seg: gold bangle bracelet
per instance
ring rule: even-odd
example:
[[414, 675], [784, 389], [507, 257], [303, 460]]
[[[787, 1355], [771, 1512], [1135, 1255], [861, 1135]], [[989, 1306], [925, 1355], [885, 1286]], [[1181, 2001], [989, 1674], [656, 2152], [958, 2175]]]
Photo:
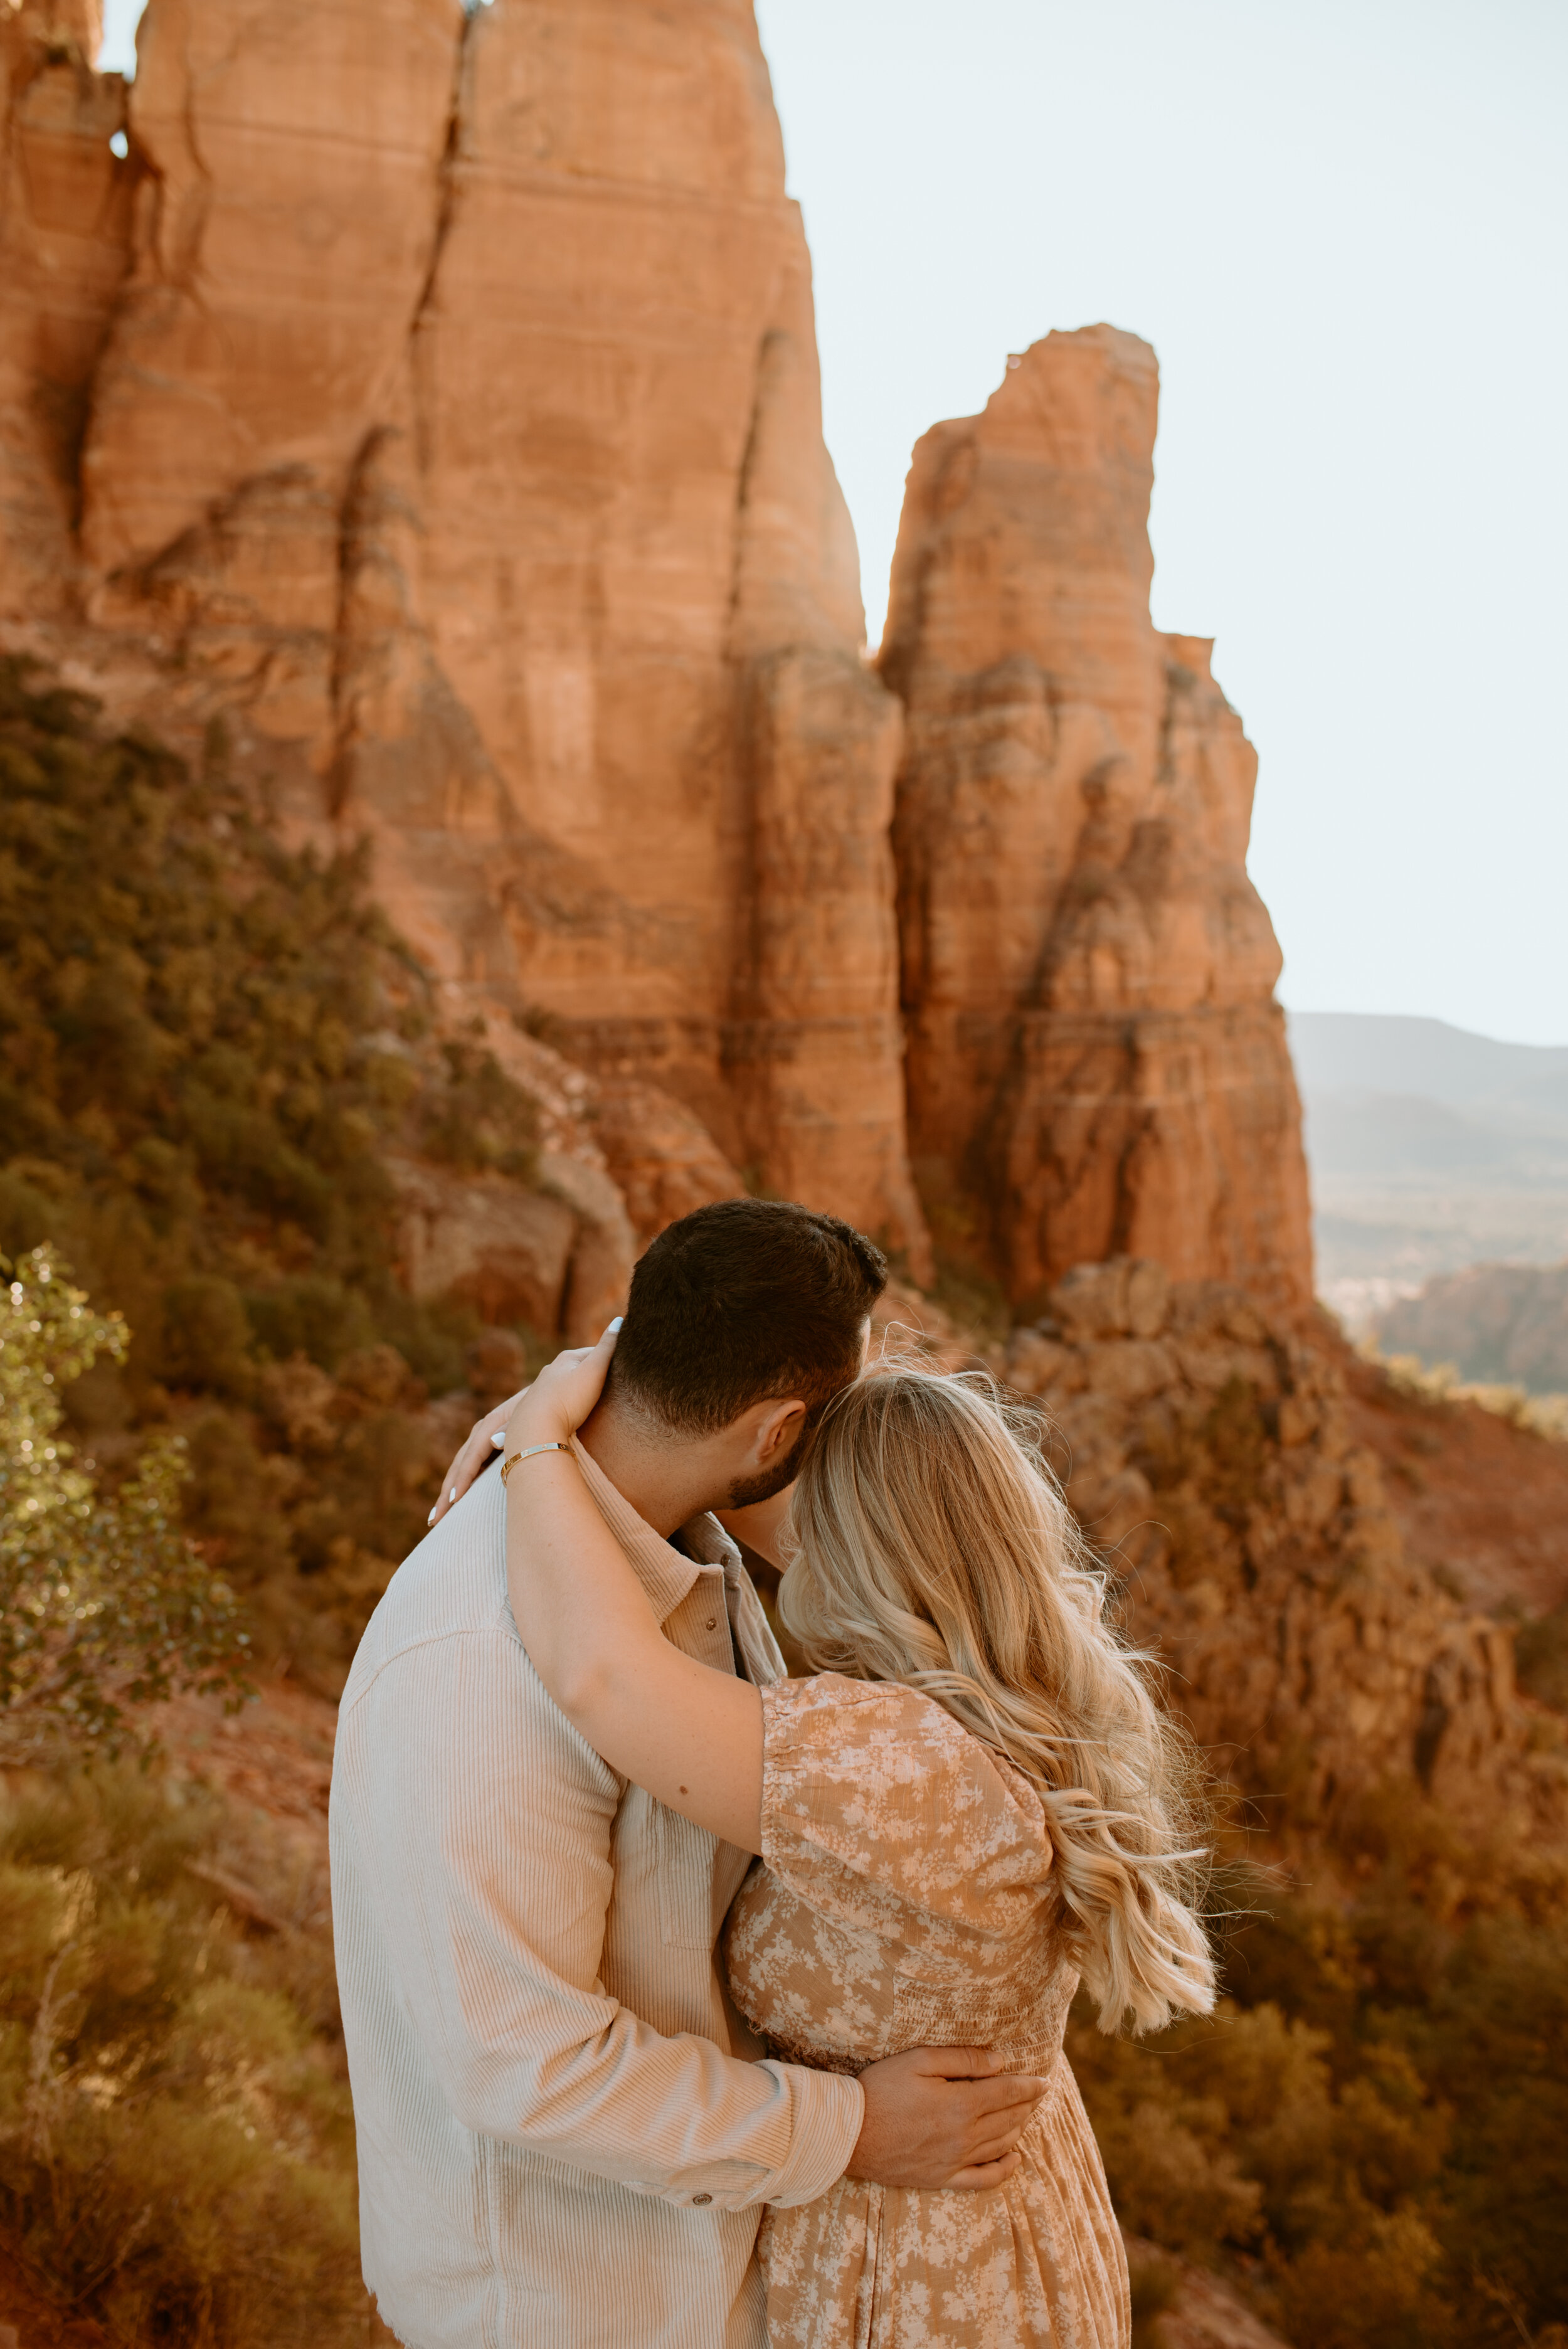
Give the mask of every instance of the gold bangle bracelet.
[[512, 1454], [503, 1462], [500, 1473], [501, 1481], [504, 1485], [511, 1469], [521, 1461], [543, 1453], [553, 1452], [570, 1452], [570, 1443], [552, 1442], [527, 1447]]

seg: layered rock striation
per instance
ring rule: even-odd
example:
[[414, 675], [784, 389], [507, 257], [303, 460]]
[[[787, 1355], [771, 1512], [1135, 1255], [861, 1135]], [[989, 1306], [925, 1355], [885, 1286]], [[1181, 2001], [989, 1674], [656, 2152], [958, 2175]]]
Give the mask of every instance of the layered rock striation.
[[175, 740], [211, 744], [298, 835], [373, 839], [377, 893], [448, 988], [452, 1014], [511, 1012], [596, 1078], [639, 1229], [741, 1184], [834, 1208], [886, 1239], [922, 1279], [932, 1258], [908, 1139], [942, 1237], [1027, 1305], [1071, 1261], [1127, 1248], [1298, 1301], [1309, 1292], [1305, 1177], [1274, 984], [1278, 951], [1243, 870], [1253, 758], [1195, 639], [1160, 637], [1149, 621], [1146, 515], [1157, 388], [1151, 354], [1108, 328], [1050, 337], [1013, 367], [983, 417], [936, 428], [915, 454], [881, 672], [866, 665], [853, 533], [823, 443], [809, 261], [749, 2], [356, 0], [280, 10], [265, 0], [149, 0], [132, 86], [92, 73], [88, 0], [23, 0], [0, 28], [6, 136], [0, 330], [0, 617], [7, 638]]
[[109, 143], [125, 138], [125, 89], [119, 76], [97, 76], [89, 63], [100, 29], [89, 0], [19, 0], [0, 15], [0, 619], [36, 616], [67, 610], [66, 589], [79, 569], [74, 535], [80, 511], [80, 461], [93, 383], [129, 266], [135, 171]]
[[895, 820], [912, 1158], [943, 1234], [980, 1254], [1023, 1305], [1071, 1265], [1119, 1251], [1160, 1258], [1176, 1278], [1223, 1277], [1292, 1304], [1310, 1297], [1310, 1247], [1298, 1105], [1274, 985], [1281, 961], [1268, 917], [1244, 870], [1256, 758], [1211, 673], [1207, 641], [1156, 632], [1148, 609], [1152, 562], [1147, 529], [1159, 388], [1154, 354], [1132, 336], [1101, 326], [1049, 336], [1013, 361], [983, 415], [936, 426], [916, 447], [901, 527], [881, 669], [909, 711]]
[[[901, 710], [865, 664], [854, 535], [822, 440], [809, 261], [748, 0], [678, 12], [632, 0], [459, 10], [453, 0], [282, 11], [252, 0], [150, 0], [129, 94], [47, 57], [12, 109], [25, 136], [42, 111], [90, 157], [65, 208], [98, 222], [97, 244], [72, 256], [80, 331], [57, 367], [31, 295], [12, 367], [16, 413], [52, 366], [83, 413], [53, 536], [12, 497], [38, 574], [70, 582], [70, 650], [104, 667], [150, 655], [162, 718], [237, 719], [237, 746], [297, 822], [375, 836], [380, 893], [441, 974], [547, 1016], [575, 1059], [683, 1102], [752, 1181], [844, 1212], [925, 1263], [924, 1230], [905, 1162], [889, 820]], [[17, 182], [6, 233], [36, 244], [55, 214]], [[11, 566], [12, 614], [34, 621], [59, 605]], [[29, 443], [11, 472], [36, 489], [42, 460]], [[107, 139], [124, 118], [130, 152], [117, 163]]]

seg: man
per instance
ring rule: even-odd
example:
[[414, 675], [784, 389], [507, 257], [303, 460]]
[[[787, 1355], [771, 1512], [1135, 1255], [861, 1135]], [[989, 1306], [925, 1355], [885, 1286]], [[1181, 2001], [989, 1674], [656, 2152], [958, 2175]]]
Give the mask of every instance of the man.
[[[411, 2349], [766, 2349], [766, 2326], [753, 2247], [763, 2204], [810, 2201], [846, 2171], [895, 2187], [990, 2182], [1006, 2172], [1040, 2082], [996, 2078], [987, 2054], [920, 2050], [872, 2066], [858, 2080], [766, 2060], [727, 2000], [713, 1950], [748, 1861], [614, 1775], [551, 1703], [520, 1644], [507, 1599], [502, 1477], [471, 1475], [506, 1408], [476, 1429], [444, 1488], [435, 1529], [400, 1570], [371, 1620], [343, 1696], [332, 1795], [333, 1893], [339, 1979], [358, 2134], [365, 2274], [386, 2319]], [[782, 1663], [735, 1546], [710, 1511], [757, 1507], [787, 1485], [810, 1430], [830, 1396], [858, 1375], [886, 1266], [874, 1247], [835, 1217], [741, 1199], [701, 1209], [664, 1233], [639, 1262], [606, 1395], [580, 1434], [590, 1488], [640, 1578], [667, 1636], [688, 1654], [769, 1682]], [[527, 1506], [527, 1463], [512, 1471], [511, 1506]]]

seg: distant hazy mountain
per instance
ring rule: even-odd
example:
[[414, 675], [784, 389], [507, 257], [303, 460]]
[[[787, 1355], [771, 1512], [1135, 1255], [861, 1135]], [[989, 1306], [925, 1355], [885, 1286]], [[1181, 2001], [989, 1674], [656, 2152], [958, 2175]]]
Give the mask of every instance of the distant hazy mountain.
[[1397, 1301], [1373, 1322], [1381, 1346], [1389, 1353], [1415, 1352], [1429, 1362], [1452, 1361], [1466, 1380], [1519, 1385], [1540, 1394], [1568, 1392], [1568, 1264], [1554, 1268], [1484, 1265], [1430, 1280], [1416, 1298]]
[[1568, 1047], [1539, 1047], [1496, 1040], [1426, 1018], [1290, 1011], [1286, 1026], [1302, 1089], [1316, 1093], [1351, 1090], [1418, 1096], [1461, 1109], [1504, 1102], [1557, 1117], [1568, 1129]]
[[1568, 1049], [1505, 1043], [1429, 1019], [1377, 1015], [1290, 1013], [1287, 1025], [1304, 1102], [1306, 1147], [1313, 1177], [1320, 1290], [1353, 1326], [1363, 1327], [1431, 1277], [1480, 1263], [1551, 1264], [1568, 1257]]

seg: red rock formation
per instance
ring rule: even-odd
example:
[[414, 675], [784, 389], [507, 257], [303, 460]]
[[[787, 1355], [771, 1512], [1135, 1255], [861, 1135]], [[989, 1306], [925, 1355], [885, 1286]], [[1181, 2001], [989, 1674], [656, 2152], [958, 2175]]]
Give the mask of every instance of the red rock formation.
[[982, 416], [937, 426], [916, 448], [898, 544], [882, 669], [909, 709], [894, 838], [900, 874], [911, 1151], [942, 1235], [987, 1258], [1018, 1302], [1037, 1295], [1069, 1264], [1125, 1251], [1160, 1258], [1176, 1277], [1223, 1276], [1290, 1301], [1311, 1296], [1306, 1187], [1296, 1097], [1274, 986], [1281, 957], [1244, 864], [1256, 759], [1210, 672], [1206, 641], [1158, 635], [1148, 614], [1152, 562], [1147, 534], [1158, 383], [1154, 355], [1133, 336], [1102, 326], [1050, 336], [1014, 362]]
[[744, 1178], [724, 1157], [699, 1120], [666, 1092], [633, 1079], [609, 1080], [598, 1086], [592, 1133], [625, 1202], [626, 1211], [639, 1241], [645, 1244], [673, 1221], [704, 1205], [744, 1194]]
[[78, 462], [91, 384], [129, 259], [132, 169], [108, 144], [124, 127], [124, 90], [119, 76], [98, 78], [89, 67], [98, 36], [96, 9], [85, 0], [26, 0], [0, 15], [0, 616], [26, 615], [57, 609], [62, 585], [77, 568], [71, 533], [77, 518]]
[[[912, 1133], [938, 1215], [1026, 1300], [1069, 1262], [1126, 1247], [1297, 1297], [1307, 1291], [1305, 1178], [1273, 983], [1278, 953], [1243, 867], [1253, 757], [1195, 640], [1159, 638], [1149, 623], [1146, 513], [1156, 378], [1145, 347], [1104, 329], [1048, 339], [1013, 371], [983, 418], [937, 429], [916, 452], [882, 678], [864, 666], [853, 534], [822, 440], [810, 271], [748, 0], [674, 10], [647, 0], [506, 0], [468, 17], [449, 0], [362, 0], [282, 14], [262, 0], [150, 0], [122, 161], [108, 150], [125, 93], [85, 68], [88, 0], [27, 0], [6, 24], [5, 285], [0, 295], [0, 531], [11, 636], [180, 740], [221, 724], [230, 757], [297, 829], [374, 835], [378, 888], [402, 928], [459, 994], [542, 1017], [572, 1058], [600, 1074], [641, 1225], [740, 1179], [841, 1211], [903, 1249], [917, 1279], [931, 1259], [907, 1159], [894, 895], [902, 907]], [[613, 1112], [649, 1084], [670, 1104], [668, 1168]], [[887, 832], [901, 756], [896, 886]]]
[[854, 536], [821, 438], [809, 264], [748, 0], [675, 14], [646, 0], [508, 0], [465, 21], [449, 0], [366, 0], [284, 16], [259, 0], [150, 0], [129, 108], [138, 195], [132, 274], [98, 370], [81, 473], [87, 601], [103, 662], [132, 644], [170, 663], [160, 713], [235, 712], [237, 754], [271, 776], [294, 817], [375, 833], [379, 886], [402, 926], [445, 974], [551, 1015], [574, 1055], [616, 1077], [666, 1087], [771, 1189], [839, 1209], [926, 1261], [923, 1229], [905, 1164], [889, 827], [899, 707], [864, 663]]

